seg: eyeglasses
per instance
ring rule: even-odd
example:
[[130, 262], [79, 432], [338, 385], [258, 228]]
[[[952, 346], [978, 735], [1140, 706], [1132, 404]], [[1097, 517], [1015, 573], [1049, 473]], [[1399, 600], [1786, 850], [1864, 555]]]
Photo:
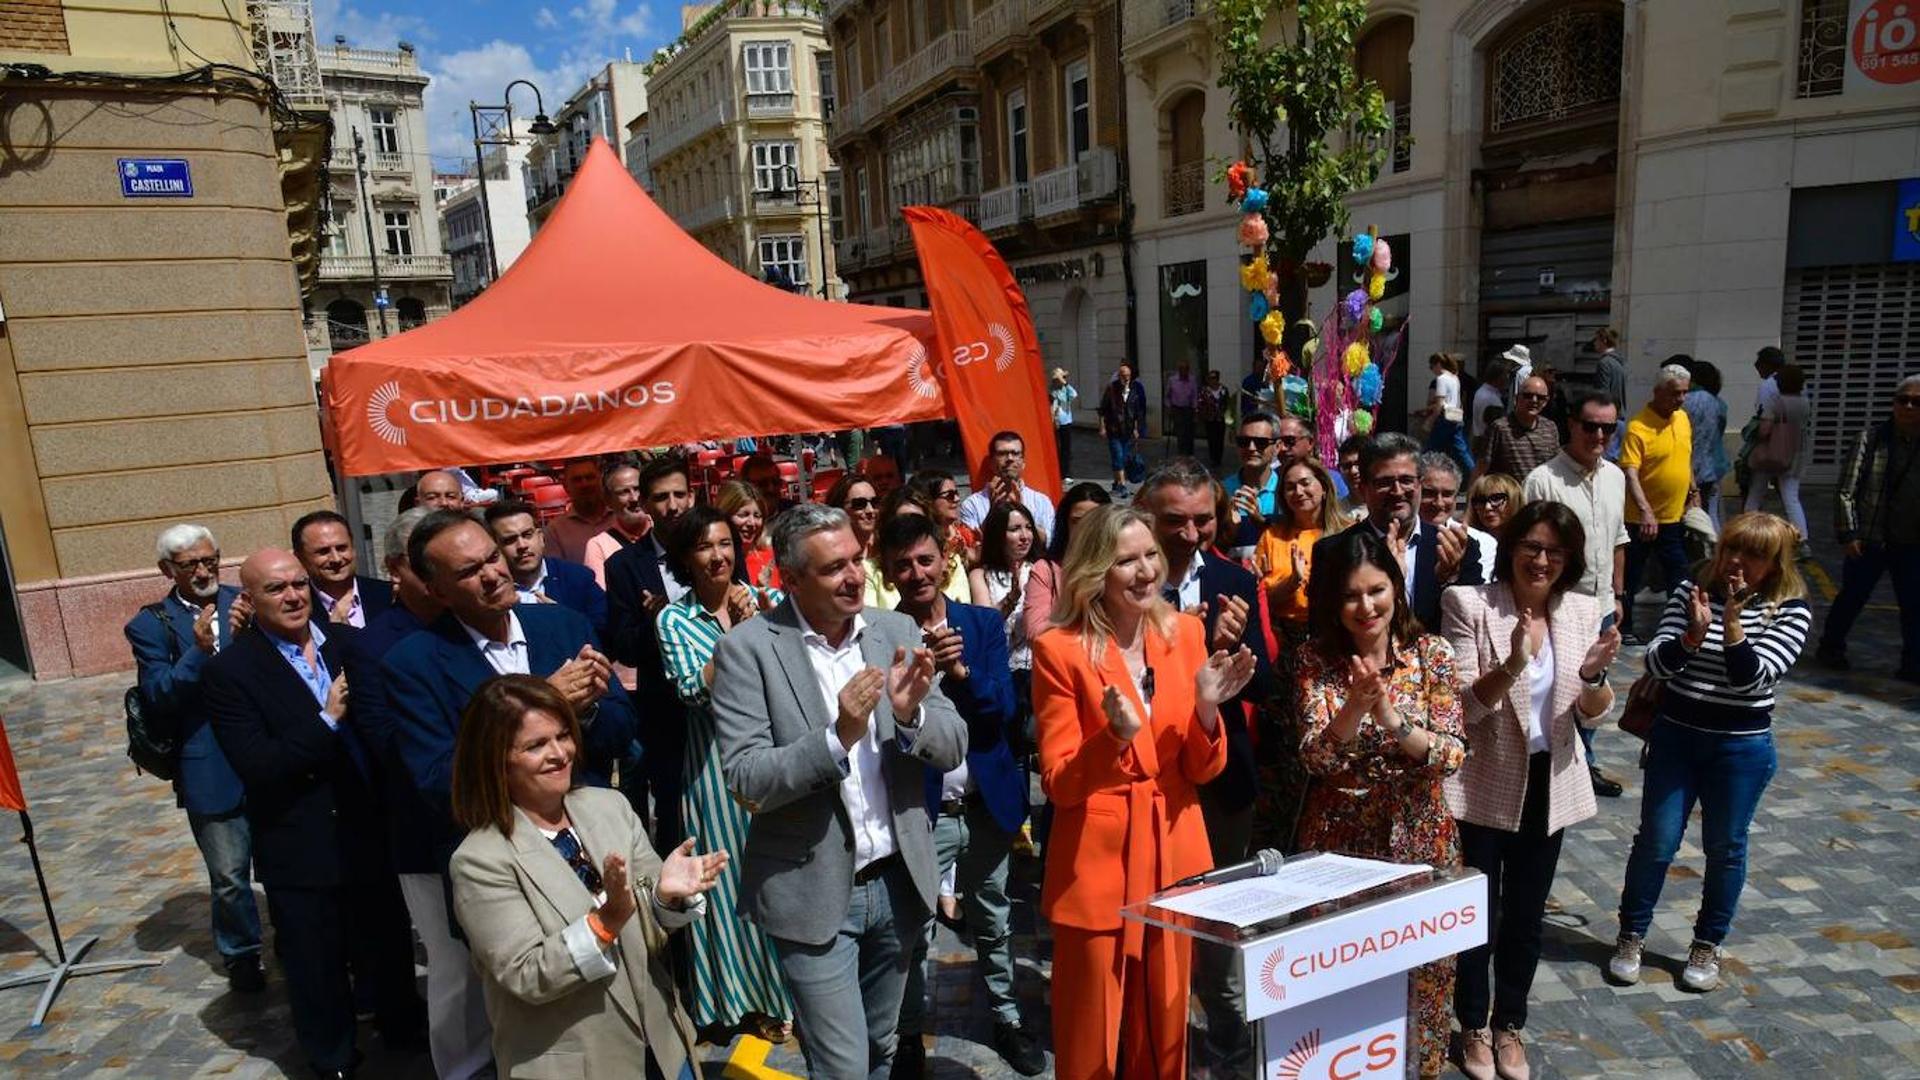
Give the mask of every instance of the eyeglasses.
[[1235, 443], [1239, 449], [1250, 449], [1263, 451], [1273, 445], [1278, 440], [1268, 437], [1246, 436], [1236, 436]]
[[877, 500], [873, 498], [861, 497], [847, 499], [846, 509], [850, 511], [861, 512], [873, 509], [877, 504]]
[[1618, 422], [1599, 422], [1583, 420], [1578, 420], [1577, 425], [1590, 435], [1599, 435], [1611, 437], [1618, 428]]
[[169, 559], [170, 564], [177, 570], [182, 572], [203, 571], [216, 571], [219, 565], [220, 557], [216, 554], [211, 556], [181, 560], [177, 559]]
[[1503, 492], [1496, 492], [1472, 496], [1469, 503], [1475, 507], [1499, 508], [1506, 506], [1509, 496]]
[[1894, 396], [1893, 402], [1897, 406], [1901, 406], [1913, 408], [1920, 408], [1920, 395], [1911, 395], [1903, 394]]
[[1451, 490], [1428, 487], [1421, 487], [1421, 497], [1426, 500], [1443, 501], [1450, 505], [1456, 501], [1458, 494], [1458, 489]]
[[1385, 475], [1371, 478], [1370, 484], [1374, 490], [1382, 492], [1397, 490], [1416, 490], [1419, 486], [1418, 476], [1411, 474]]
[[933, 497], [937, 500], [948, 502], [958, 502], [960, 497], [957, 488], [949, 488], [936, 493]]
[[551, 841], [556, 850], [566, 862], [589, 893], [596, 894], [602, 892], [603, 882], [599, 872], [571, 829], [562, 829]]
[[1563, 563], [1568, 555], [1567, 549], [1559, 547], [1552, 547], [1528, 540], [1522, 540], [1516, 546], [1516, 552], [1523, 561], [1531, 561], [1544, 557], [1549, 563]]
[[1276, 441], [1285, 449], [1290, 449], [1298, 443], [1304, 440], [1307, 437], [1299, 435], [1283, 435], [1277, 437]]

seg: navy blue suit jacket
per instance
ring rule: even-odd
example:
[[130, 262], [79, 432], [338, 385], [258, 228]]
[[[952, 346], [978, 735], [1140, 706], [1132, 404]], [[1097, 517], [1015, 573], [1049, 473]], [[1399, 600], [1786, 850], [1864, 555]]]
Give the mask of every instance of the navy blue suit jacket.
[[650, 538], [644, 538], [615, 553], [605, 562], [608, 652], [613, 658], [636, 669], [636, 696], [649, 702], [648, 715], [635, 732], [649, 765], [644, 768], [648, 779], [669, 799], [680, 791], [685, 745], [685, 711], [667, 679], [657, 633], [656, 616], [646, 610], [642, 593], [668, 597], [663, 569]]
[[[191, 813], [213, 815], [229, 813], [241, 806], [244, 795], [243, 783], [225, 757], [208, 722], [202, 698], [202, 672], [210, 657], [197, 647], [193, 632], [193, 615], [169, 593], [164, 600], [168, 616], [166, 623], [144, 607], [123, 629], [136, 660], [138, 685], [147, 702], [179, 718], [179, 766], [174, 785], [177, 803]], [[229, 623], [229, 609], [241, 590], [223, 584], [217, 594], [216, 625], [223, 635]]]
[[[328, 727], [312, 692], [263, 631], [251, 626], [208, 662], [204, 673], [205, 703], [211, 728], [246, 788], [246, 814], [251, 831], [253, 859], [259, 879], [270, 888], [334, 888], [356, 877], [354, 866], [384, 867], [385, 847], [377, 835], [377, 777], [355, 723], [357, 707], [350, 707], [338, 730]], [[334, 676], [363, 668], [351, 627], [326, 627], [320, 653]]]
[[[941, 675], [939, 686], [968, 726], [967, 766], [970, 775], [995, 822], [1008, 834], [1016, 834], [1028, 815], [1026, 782], [1006, 738], [1015, 721], [1016, 700], [1011, 674], [1004, 619], [995, 609], [948, 601], [946, 607], [947, 624], [960, 632], [963, 640], [963, 659], [970, 676], [964, 681]], [[930, 819], [938, 819], [943, 771], [927, 767], [926, 786]]]
[[358, 637], [358, 647], [371, 661], [356, 669], [351, 681], [354, 720], [367, 746], [379, 764], [384, 818], [395, 873], [439, 873], [443, 868], [437, 853], [443, 837], [440, 831], [425, 826], [434, 819], [431, 804], [419, 794], [401, 751], [398, 719], [387, 692], [382, 661], [398, 642], [427, 626], [403, 605], [398, 602], [369, 621]]
[[1244, 690], [1221, 709], [1227, 744], [1227, 763], [1220, 775], [1206, 785], [1209, 794], [1231, 812], [1251, 805], [1257, 793], [1257, 774], [1247, 707], [1258, 707], [1272, 693], [1272, 675], [1266, 638], [1267, 628], [1261, 620], [1257, 578], [1245, 568], [1210, 551], [1203, 551], [1199, 593], [1206, 613], [1205, 623], [1211, 652], [1212, 633], [1220, 613], [1220, 597], [1236, 596], [1248, 605], [1246, 628], [1240, 640], [1253, 652], [1256, 670]]
[[[392, 587], [389, 582], [369, 576], [355, 574], [355, 581], [365, 622], [370, 624], [377, 615], [393, 607]], [[314, 617], [323, 620], [327, 618], [326, 608], [321, 604], [317, 589], [312, 594]]]
[[[380, 680], [386, 704], [391, 708], [399, 749], [418, 791], [450, 819], [450, 788], [453, 751], [461, 714], [476, 688], [496, 674], [460, 623], [448, 612], [426, 628], [409, 635], [389, 650], [381, 666]], [[575, 657], [583, 644], [600, 644], [584, 616], [558, 604], [521, 604], [513, 608], [527, 641], [530, 673], [544, 678]], [[623, 755], [634, 736], [635, 714], [632, 702], [617, 680], [612, 681], [590, 720], [582, 718], [586, 741], [574, 770], [583, 783], [606, 786], [612, 761]]]
[[[1438, 634], [1441, 627], [1441, 596], [1444, 586], [1436, 579], [1437, 532], [1434, 527], [1421, 522], [1415, 554], [1414, 577], [1411, 587], [1413, 612], [1426, 632]], [[1468, 541], [1456, 578], [1450, 585], [1479, 585], [1484, 583], [1487, 569], [1480, 565], [1475, 545]], [[1361, 520], [1344, 531], [1370, 530], [1377, 536], [1382, 534], [1367, 520]], [[1326, 543], [1327, 537], [1316, 543], [1315, 565], [1319, 565], [1318, 543]]]
[[604, 641], [607, 633], [608, 612], [607, 593], [601, 588], [592, 571], [584, 566], [554, 557], [544, 559], [546, 574], [542, 587], [546, 597], [585, 616], [596, 634]]

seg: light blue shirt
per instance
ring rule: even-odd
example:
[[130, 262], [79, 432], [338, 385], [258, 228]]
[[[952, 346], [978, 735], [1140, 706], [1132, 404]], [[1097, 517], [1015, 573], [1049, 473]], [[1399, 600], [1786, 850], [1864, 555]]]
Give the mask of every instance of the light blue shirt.
[[321, 705], [320, 718], [330, 730], [338, 730], [337, 722], [324, 711], [332, 680], [332, 676], [320, 651], [325, 642], [325, 636], [317, 622], [310, 622], [309, 631], [314, 647], [314, 662], [309, 666], [302, 645], [284, 639], [262, 627], [262, 631], [293, 669], [314, 696], [317, 704]]

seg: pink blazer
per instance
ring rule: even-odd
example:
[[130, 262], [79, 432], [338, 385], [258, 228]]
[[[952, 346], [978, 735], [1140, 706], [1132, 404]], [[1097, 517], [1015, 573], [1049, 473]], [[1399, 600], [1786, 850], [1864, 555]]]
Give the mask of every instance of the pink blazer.
[[[1517, 614], [1509, 587], [1504, 583], [1449, 588], [1442, 593], [1443, 633], [1455, 650], [1469, 751], [1465, 765], [1444, 782], [1450, 812], [1463, 821], [1508, 831], [1519, 831], [1525, 801], [1530, 755], [1527, 742], [1529, 689], [1524, 679], [1516, 681], [1503, 700], [1491, 709], [1477, 701], [1470, 685], [1509, 656]], [[1547, 721], [1548, 748], [1552, 755], [1546, 828], [1551, 833], [1594, 816], [1598, 810], [1577, 725], [1597, 726], [1579, 715], [1575, 703], [1583, 689], [1578, 668], [1597, 637], [1603, 612], [1596, 599], [1566, 591], [1549, 608], [1549, 634], [1554, 654], [1555, 678]]]

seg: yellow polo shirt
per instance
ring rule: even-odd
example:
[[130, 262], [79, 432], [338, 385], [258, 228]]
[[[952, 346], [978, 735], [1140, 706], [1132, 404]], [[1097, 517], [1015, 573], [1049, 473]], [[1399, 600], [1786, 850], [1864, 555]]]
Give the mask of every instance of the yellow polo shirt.
[[[1684, 410], [1676, 409], [1670, 417], [1664, 419], [1647, 406], [1629, 422], [1622, 444], [1618, 465], [1624, 470], [1638, 468], [1641, 487], [1659, 525], [1679, 522], [1685, 514], [1687, 496], [1692, 483], [1691, 457], [1692, 439], [1690, 423]], [[1624, 511], [1628, 523], [1640, 523], [1641, 516], [1638, 504], [1629, 497]]]

